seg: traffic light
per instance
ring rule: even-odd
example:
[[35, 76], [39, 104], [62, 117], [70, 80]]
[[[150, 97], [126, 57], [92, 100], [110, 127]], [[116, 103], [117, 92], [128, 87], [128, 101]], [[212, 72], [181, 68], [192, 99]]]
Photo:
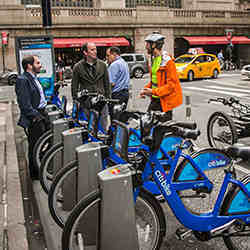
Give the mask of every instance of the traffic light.
[[8, 33], [6, 32], [1, 32], [1, 35], [2, 45], [5, 45], [5, 47], [8, 43]]
[[42, 6], [42, 13], [43, 27], [51, 27], [52, 25], [51, 7], [51, 0], [41, 0]]

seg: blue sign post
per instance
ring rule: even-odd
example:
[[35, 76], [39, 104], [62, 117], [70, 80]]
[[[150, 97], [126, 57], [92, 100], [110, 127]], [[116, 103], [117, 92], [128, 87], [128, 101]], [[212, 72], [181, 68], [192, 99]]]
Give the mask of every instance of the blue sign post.
[[55, 61], [53, 43], [53, 37], [49, 35], [42, 36], [18, 37], [15, 38], [17, 68], [20, 75], [23, 71], [21, 63], [23, 58], [28, 55], [34, 55], [38, 56], [42, 66], [41, 70], [38, 76], [40, 82], [44, 89], [45, 95], [48, 98], [53, 95], [55, 76]]

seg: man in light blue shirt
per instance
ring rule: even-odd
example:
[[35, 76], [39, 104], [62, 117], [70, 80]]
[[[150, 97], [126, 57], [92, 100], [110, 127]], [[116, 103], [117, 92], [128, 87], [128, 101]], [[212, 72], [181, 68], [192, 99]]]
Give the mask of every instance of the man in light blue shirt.
[[129, 99], [129, 88], [130, 78], [129, 69], [127, 64], [120, 56], [120, 49], [116, 47], [109, 47], [106, 53], [106, 56], [108, 61], [109, 67], [108, 66], [109, 79], [112, 86], [112, 99], [119, 99], [121, 103], [125, 103], [126, 107]]

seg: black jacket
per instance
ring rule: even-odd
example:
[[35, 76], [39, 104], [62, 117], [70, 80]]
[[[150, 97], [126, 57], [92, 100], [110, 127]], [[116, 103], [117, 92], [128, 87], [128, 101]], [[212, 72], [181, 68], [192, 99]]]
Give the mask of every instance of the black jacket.
[[38, 88], [31, 74], [25, 71], [22, 75], [18, 76], [15, 86], [15, 89], [17, 97], [17, 102], [18, 102], [21, 114], [19, 119], [18, 124], [19, 125], [25, 128], [27, 128], [30, 126], [31, 122], [35, 117], [40, 116], [40, 114], [37, 109], [40, 103], [41, 96]]
[[87, 63], [84, 59], [75, 64], [75, 65], [73, 69], [73, 73], [71, 89], [72, 93], [72, 98], [75, 99], [77, 95], [77, 92], [81, 91], [82, 89], [86, 89], [90, 92], [96, 92], [103, 95], [107, 98], [111, 98], [111, 86], [109, 80], [107, 68], [106, 64], [102, 61], [98, 59], [97, 60], [95, 67], [95, 75], [90, 74], [88, 69], [89, 65], [87, 65]]

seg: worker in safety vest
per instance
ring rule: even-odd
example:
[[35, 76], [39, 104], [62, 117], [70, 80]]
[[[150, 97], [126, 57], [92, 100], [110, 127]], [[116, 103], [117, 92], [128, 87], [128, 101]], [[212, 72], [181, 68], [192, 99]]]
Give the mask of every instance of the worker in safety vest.
[[150, 82], [146, 85], [144, 87], [140, 93], [140, 97], [144, 99], [146, 95], [151, 98], [151, 102], [148, 108], [148, 111], [162, 111], [166, 113], [164, 117], [164, 121], [172, 120], [173, 114], [173, 109], [182, 104], [183, 100], [182, 95], [182, 90], [175, 66], [174, 59], [166, 52], [162, 50], [164, 43], [165, 37], [158, 32], [154, 32], [146, 37], [145, 41], [146, 43], [146, 49], [148, 54], [151, 55], [151, 78]]

